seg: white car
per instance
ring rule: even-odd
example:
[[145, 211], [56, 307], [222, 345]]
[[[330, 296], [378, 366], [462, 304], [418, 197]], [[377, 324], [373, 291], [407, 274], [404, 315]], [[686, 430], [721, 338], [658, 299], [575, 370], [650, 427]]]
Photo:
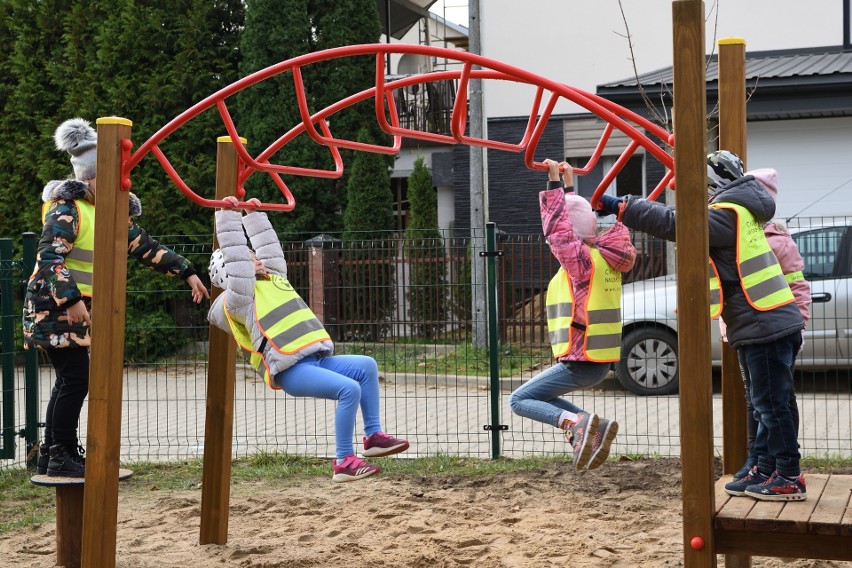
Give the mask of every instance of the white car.
[[[852, 366], [852, 315], [850, 311], [850, 284], [852, 280], [852, 228], [844, 222], [803, 223], [789, 228], [805, 262], [805, 278], [810, 282], [812, 290], [811, 316], [804, 334], [805, 344], [796, 361], [796, 369], [822, 370]], [[671, 275], [626, 284], [623, 289], [622, 308], [623, 327], [621, 360], [615, 364], [615, 375], [625, 388], [639, 395], [663, 395], [676, 393], [678, 389], [678, 360], [676, 302], [677, 297], [675, 277]], [[712, 321], [711, 326], [713, 366], [721, 366], [721, 342], [718, 321]]]

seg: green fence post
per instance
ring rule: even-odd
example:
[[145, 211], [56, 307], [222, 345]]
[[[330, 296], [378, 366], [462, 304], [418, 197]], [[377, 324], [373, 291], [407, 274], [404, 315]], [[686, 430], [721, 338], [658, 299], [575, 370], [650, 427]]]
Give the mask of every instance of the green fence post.
[[499, 366], [498, 319], [496, 269], [496, 257], [501, 256], [503, 252], [497, 251], [496, 240], [496, 224], [490, 221], [486, 226], [486, 250], [480, 254], [486, 257], [487, 314], [490, 381], [491, 423], [487, 428], [492, 432], [492, 459], [500, 458], [500, 432], [508, 429], [507, 425], [500, 424], [500, 389]]
[[7, 459], [13, 458], [15, 453], [15, 423], [14, 410], [15, 406], [14, 347], [14, 338], [13, 287], [14, 272], [12, 268], [12, 240], [8, 238], [1, 238], [0, 243], [0, 344], [2, 351], [0, 366], [2, 366], [2, 447], [0, 447], [0, 458]]
[[[39, 439], [39, 384], [38, 351], [34, 349], [24, 350], [25, 412], [25, 421], [24, 436], [28, 456], [30, 451]], [[23, 282], [25, 283], [34, 270], [36, 260], [37, 240], [37, 235], [31, 231], [22, 234], [23, 255], [22, 262]], [[34, 456], [31, 462], [35, 462], [38, 456]]]

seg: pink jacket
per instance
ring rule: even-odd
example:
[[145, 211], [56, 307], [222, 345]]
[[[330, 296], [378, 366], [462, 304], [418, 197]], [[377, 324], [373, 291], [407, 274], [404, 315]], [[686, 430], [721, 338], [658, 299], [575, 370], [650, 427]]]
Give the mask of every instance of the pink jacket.
[[[569, 275], [574, 283], [574, 320], [583, 324], [587, 323], [585, 304], [588, 297], [592, 270], [590, 247], [596, 248], [611, 266], [623, 273], [630, 271], [635, 263], [636, 251], [631, 241], [628, 229], [618, 221], [587, 245], [577, 237], [569, 217], [565, 212], [564, 191], [561, 187], [540, 192], [540, 207], [543, 231], [552, 253]], [[563, 361], [587, 361], [583, 349], [585, 332], [572, 328], [572, 344], [570, 352], [558, 360]]]

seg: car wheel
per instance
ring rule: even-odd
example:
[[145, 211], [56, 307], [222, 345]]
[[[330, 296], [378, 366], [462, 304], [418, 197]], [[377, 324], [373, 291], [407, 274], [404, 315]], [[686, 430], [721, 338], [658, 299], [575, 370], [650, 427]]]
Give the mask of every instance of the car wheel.
[[676, 393], [678, 389], [677, 335], [670, 330], [653, 327], [644, 327], [632, 330], [622, 337], [622, 359], [615, 364], [616, 375], [620, 383], [628, 390], [639, 395], [666, 395]]

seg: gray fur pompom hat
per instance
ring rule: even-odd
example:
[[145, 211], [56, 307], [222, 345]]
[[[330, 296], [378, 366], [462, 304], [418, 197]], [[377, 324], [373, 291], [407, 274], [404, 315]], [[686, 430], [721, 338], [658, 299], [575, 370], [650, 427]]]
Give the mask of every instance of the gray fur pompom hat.
[[96, 156], [97, 134], [88, 121], [81, 118], [74, 118], [65, 121], [55, 130], [54, 138], [57, 150], [68, 151], [71, 155], [71, 163], [77, 180], [88, 180], [94, 178], [96, 174]]

